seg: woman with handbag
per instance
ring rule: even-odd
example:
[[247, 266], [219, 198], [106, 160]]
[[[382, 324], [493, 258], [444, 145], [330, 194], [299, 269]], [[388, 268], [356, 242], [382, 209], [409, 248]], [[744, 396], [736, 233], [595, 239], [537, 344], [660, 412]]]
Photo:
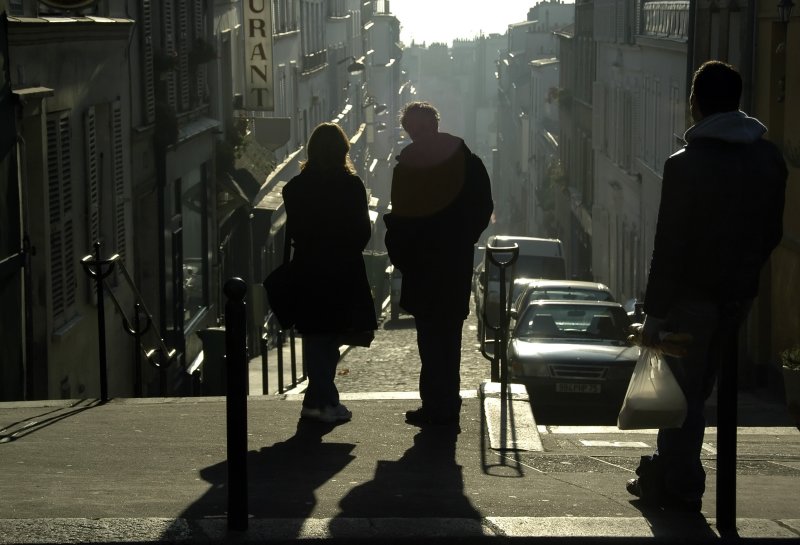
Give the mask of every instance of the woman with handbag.
[[339, 393], [334, 383], [341, 344], [347, 344], [347, 337], [362, 339], [360, 344], [368, 346], [377, 325], [374, 305], [362, 252], [369, 242], [371, 231], [366, 190], [349, 157], [350, 141], [341, 127], [333, 123], [322, 123], [314, 129], [307, 146], [307, 161], [301, 165], [301, 173], [286, 184], [282, 191], [287, 218], [286, 229], [294, 249], [291, 264], [293, 283], [296, 290], [295, 327], [303, 335], [308, 383], [300, 416], [328, 423], [348, 421], [353, 415], [339, 400]]

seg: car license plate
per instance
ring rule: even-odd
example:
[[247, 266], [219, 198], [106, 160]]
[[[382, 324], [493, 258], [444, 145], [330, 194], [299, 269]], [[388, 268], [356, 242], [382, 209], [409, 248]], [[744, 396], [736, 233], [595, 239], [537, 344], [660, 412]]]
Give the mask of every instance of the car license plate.
[[560, 383], [556, 383], [556, 392], [563, 393], [572, 393], [595, 394], [599, 394], [601, 391], [601, 384], [586, 384]]

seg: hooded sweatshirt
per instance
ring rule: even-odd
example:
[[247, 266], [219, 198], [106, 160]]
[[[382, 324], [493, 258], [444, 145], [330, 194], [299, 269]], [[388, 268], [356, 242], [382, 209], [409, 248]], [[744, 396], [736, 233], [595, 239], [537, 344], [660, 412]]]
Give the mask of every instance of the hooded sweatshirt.
[[767, 128], [757, 119], [749, 116], [741, 111], [732, 111], [710, 115], [688, 129], [684, 135], [684, 139], [687, 143], [700, 138], [712, 138], [732, 143], [752, 143], [759, 139], [767, 132]]
[[709, 115], [685, 132], [686, 146], [668, 158], [664, 166], [659, 214], [644, 306], [645, 313], [660, 318], [667, 316], [671, 307], [681, 298], [724, 303], [751, 299], [758, 293], [759, 271], [782, 236], [782, 219], [787, 171], [782, 155], [775, 145], [763, 138], [767, 127], [739, 110]]

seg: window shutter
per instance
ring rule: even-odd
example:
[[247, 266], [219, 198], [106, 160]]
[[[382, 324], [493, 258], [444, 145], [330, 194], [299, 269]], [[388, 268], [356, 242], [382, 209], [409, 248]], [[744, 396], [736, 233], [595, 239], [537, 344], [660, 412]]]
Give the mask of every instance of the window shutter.
[[[207, 38], [205, 30], [204, 17], [204, 0], [193, 0], [194, 22], [194, 34], [195, 40], [200, 39], [204, 40]], [[206, 77], [207, 65], [203, 63], [196, 66], [196, 74], [194, 83], [197, 100], [197, 104], [205, 104], [205, 97]]]
[[190, 109], [190, 96], [189, 63], [188, 59], [191, 43], [189, 34], [188, 7], [187, 3], [191, 0], [176, 0], [178, 7], [178, 60], [180, 107], [183, 111]]
[[74, 314], [76, 298], [76, 265], [74, 257], [74, 240], [73, 209], [71, 179], [71, 147], [69, 114], [65, 113], [51, 115], [47, 120], [47, 156], [50, 229], [50, 254], [52, 319], [54, 328], [62, 325]]
[[86, 179], [87, 185], [86, 189], [87, 207], [87, 247], [91, 248], [94, 243], [100, 239], [100, 207], [97, 141], [95, 108], [91, 105], [84, 115], [85, 150], [86, 160]]
[[[164, 0], [162, 4], [162, 14], [164, 33], [164, 41], [163, 46], [166, 53], [171, 54], [176, 52], [177, 47], [175, 35], [174, 8], [174, 0]], [[169, 106], [176, 112], [178, 111], [176, 81], [176, 74], [174, 70], [169, 70], [166, 74], [167, 100]]]
[[152, 25], [152, 0], [141, 0], [141, 21], [143, 37], [142, 53], [143, 87], [143, 96], [144, 100], [143, 111], [144, 120], [145, 124], [151, 124], [155, 122], [155, 92], [153, 38]]
[[642, 153], [642, 115], [642, 93], [640, 85], [635, 85], [632, 92], [632, 136], [631, 149], [632, 161], [637, 158], [641, 157]]
[[112, 176], [114, 192], [114, 240], [116, 251], [125, 265], [126, 259], [126, 210], [124, 166], [122, 109], [120, 101], [113, 101], [112, 106], [111, 124], [112, 170]]
[[605, 90], [603, 82], [594, 81], [593, 86], [593, 96], [592, 101], [593, 105], [592, 112], [592, 146], [594, 150], [600, 151], [604, 151], [603, 145], [605, 134], [605, 125], [606, 121], [604, 117], [605, 109]]

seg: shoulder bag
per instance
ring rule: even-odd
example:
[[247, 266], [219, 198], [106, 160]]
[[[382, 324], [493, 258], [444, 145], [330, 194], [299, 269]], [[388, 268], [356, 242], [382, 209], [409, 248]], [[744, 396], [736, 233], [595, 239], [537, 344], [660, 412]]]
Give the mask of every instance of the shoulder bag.
[[291, 329], [295, 325], [297, 309], [297, 294], [292, 265], [290, 258], [291, 242], [287, 224], [284, 245], [284, 258], [282, 263], [266, 276], [263, 282], [269, 304], [283, 330]]

